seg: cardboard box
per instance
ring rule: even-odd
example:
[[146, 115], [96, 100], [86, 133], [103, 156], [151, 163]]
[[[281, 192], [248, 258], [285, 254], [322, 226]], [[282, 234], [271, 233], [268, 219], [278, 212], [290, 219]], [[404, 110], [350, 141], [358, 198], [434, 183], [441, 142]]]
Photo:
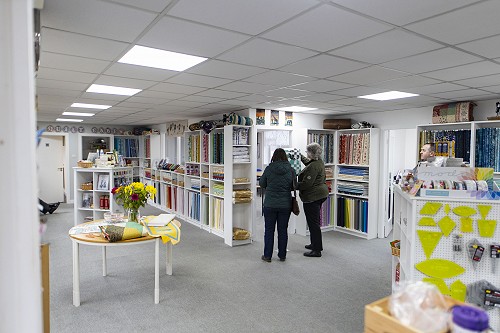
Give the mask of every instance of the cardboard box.
[[[404, 325], [398, 320], [390, 315], [388, 301], [389, 303], [389, 296], [379, 300], [365, 306], [365, 328], [364, 333], [423, 333], [423, 332], [414, 328]], [[458, 304], [463, 304], [463, 303], [455, 300], [448, 296], [444, 296], [449, 307]], [[448, 331], [444, 331], [441, 333], [445, 333]]]

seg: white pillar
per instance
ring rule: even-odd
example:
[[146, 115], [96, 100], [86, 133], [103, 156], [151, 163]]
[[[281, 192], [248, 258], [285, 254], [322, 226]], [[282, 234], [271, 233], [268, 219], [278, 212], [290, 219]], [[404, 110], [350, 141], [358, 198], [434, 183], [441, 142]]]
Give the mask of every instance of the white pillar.
[[37, 205], [35, 124], [36, 118], [34, 107], [34, 82], [33, 11], [32, 0], [0, 0], [0, 112], [1, 116], [0, 127], [0, 173], [2, 181], [0, 192], [0, 224], [3, 231], [0, 244], [0, 332], [42, 332], [42, 316], [39, 227]]

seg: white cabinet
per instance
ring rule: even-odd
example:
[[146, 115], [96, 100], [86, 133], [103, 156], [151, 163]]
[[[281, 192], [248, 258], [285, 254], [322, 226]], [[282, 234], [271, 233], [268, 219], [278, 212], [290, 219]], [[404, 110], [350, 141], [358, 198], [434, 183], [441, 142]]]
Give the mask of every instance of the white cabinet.
[[105, 212], [112, 212], [118, 210], [123, 211], [123, 208], [116, 203], [111, 192], [113, 188], [121, 185], [128, 184], [132, 181], [132, 168], [128, 167], [118, 167], [116, 168], [73, 168], [74, 172], [74, 182], [75, 186], [74, 195], [75, 200], [74, 219], [74, 224], [76, 225], [90, 220], [103, 219]]

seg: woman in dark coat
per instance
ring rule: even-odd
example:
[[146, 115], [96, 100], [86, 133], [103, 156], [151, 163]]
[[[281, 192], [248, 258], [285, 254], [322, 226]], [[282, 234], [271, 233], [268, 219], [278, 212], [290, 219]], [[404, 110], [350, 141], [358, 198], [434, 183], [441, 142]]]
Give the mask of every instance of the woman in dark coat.
[[265, 189], [264, 206], [265, 231], [264, 238], [264, 255], [260, 258], [267, 262], [271, 262], [274, 243], [274, 231], [277, 224], [278, 238], [278, 256], [281, 261], [285, 261], [288, 237], [287, 229], [292, 207], [292, 203], [291, 190], [292, 192], [295, 177], [295, 173], [288, 161], [286, 152], [282, 149], [278, 147], [274, 152], [271, 162], [264, 171], [259, 181], [259, 185]]
[[298, 177], [298, 183], [299, 195], [303, 203], [303, 208], [310, 234], [311, 244], [304, 247], [311, 251], [303, 253], [305, 257], [321, 257], [322, 245], [322, 237], [320, 223], [321, 206], [328, 196], [329, 192], [326, 183], [325, 165], [321, 159], [322, 147], [317, 143], [311, 143], [306, 147], [307, 157], [301, 155], [301, 160], [306, 166], [300, 173]]

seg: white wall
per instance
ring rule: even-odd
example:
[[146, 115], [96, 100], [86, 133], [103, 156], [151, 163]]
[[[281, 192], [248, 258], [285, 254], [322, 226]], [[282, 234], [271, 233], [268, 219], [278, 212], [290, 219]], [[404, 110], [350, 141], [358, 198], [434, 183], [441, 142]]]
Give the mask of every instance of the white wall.
[[[419, 125], [428, 124], [432, 123], [432, 107], [424, 107], [419, 108], [380, 112], [353, 114], [351, 115], [325, 117], [331, 119], [348, 118], [352, 119], [352, 123], [356, 123], [360, 121], [366, 121], [378, 128], [387, 129], [394, 129], [415, 128]], [[498, 100], [489, 100], [476, 102], [477, 105], [474, 108], [473, 113], [475, 121], [487, 120], [487, 117], [491, 116], [495, 116], [496, 104], [500, 99], [500, 95]]]
[[32, 0], [1, 0], [0, 6], [0, 99], [2, 106], [0, 128], [0, 153], [2, 157], [0, 168], [3, 189], [0, 193], [0, 210], [4, 235], [0, 244], [0, 332], [42, 332], [42, 318], [39, 219], [37, 208], [37, 189], [35, 143], [36, 132], [35, 125], [34, 77], [33, 18]]

